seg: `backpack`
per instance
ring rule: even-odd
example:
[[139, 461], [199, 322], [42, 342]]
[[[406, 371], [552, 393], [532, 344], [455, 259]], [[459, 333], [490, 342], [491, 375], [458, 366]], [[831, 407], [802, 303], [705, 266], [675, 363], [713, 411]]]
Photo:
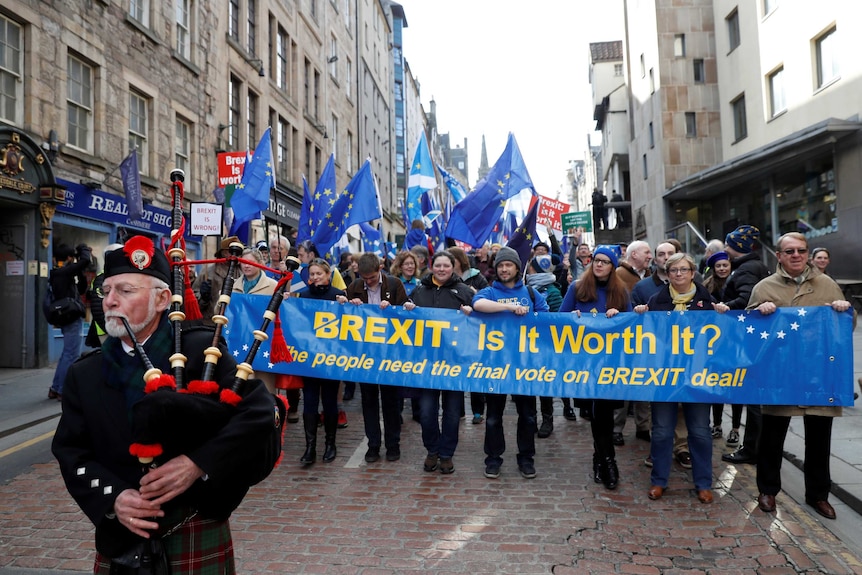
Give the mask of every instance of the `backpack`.
[[42, 308], [44, 316], [49, 323], [57, 327], [63, 327], [72, 323], [86, 314], [84, 305], [79, 297], [68, 297], [55, 299], [51, 278], [48, 279], [47, 288], [42, 304]]

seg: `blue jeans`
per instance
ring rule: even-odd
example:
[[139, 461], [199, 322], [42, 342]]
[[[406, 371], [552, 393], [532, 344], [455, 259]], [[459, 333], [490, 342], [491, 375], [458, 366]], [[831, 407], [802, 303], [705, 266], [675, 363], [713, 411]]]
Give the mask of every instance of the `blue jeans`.
[[[503, 425], [503, 415], [508, 397], [506, 394], [489, 394], [485, 395], [487, 408], [484, 447], [486, 466], [490, 464], [502, 465], [502, 455], [505, 451], [505, 441]], [[535, 435], [537, 431], [536, 396], [512, 395], [518, 415], [516, 437], [518, 449], [517, 460], [519, 467], [525, 463], [533, 463], [535, 454]]]
[[400, 446], [400, 439], [401, 421], [399, 388], [395, 386], [360, 383], [362, 409], [364, 422], [365, 433], [368, 440], [368, 446], [380, 448], [381, 444], [381, 428], [380, 423], [381, 405], [384, 425], [383, 433], [385, 445], [387, 449]]
[[69, 368], [80, 355], [81, 343], [82, 340], [81, 335], [83, 320], [78, 319], [68, 325], [60, 328], [63, 335], [63, 348], [52, 382], [51, 389], [58, 393], [62, 394], [65, 380]]
[[[447, 390], [421, 389], [419, 400], [420, 416], [423, 443], [429, 455], [437, 454], [442, 458], [449, 458], [453, 456], [458, 443], [458, 436], [461, 413], [464, 397], [464, 392]], [[438, 417], [441, 392], [443, 396], [442, 425]]]
[[[711, 404], [703, 403], [683, 403], [682, 408], [688, 432], [688, 445], [692, 463], [692, 474], [696, 490], [712, 489], [712, 463], [713, 443], [710, 427], [710, 418]], [[662, 487], [667, 487], [673, 455], [674, 431], [680, 404], [673, 402], [652, 402], [652, 421], [651, 454], [653, 465], [651, 473], [651, 484]]]

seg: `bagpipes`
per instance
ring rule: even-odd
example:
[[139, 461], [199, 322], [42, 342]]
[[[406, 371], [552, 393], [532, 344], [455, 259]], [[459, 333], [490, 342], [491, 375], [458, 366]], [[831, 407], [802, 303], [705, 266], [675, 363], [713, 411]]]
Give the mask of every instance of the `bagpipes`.
[[[128, 451], [146, 467], [153, 467], [178, 455], [190, 453], [218, 434], [237, 414], [242, 412], [253, 393], [259, 399], [264, 382], [253, 378], [252, 362], [262, 342], [268, 339], [266, 331], [270, 324], [275, 323], [271, 356], [273, 362], [292, 361], [281, 331], [278, 310], [289, 287], [292, 271], [284, 272], [264, 313], [261, 327], [253, 332], [254, 341], [244, 361], [237, 365], [233, 374], [217, 366], [221, 355], [222, 329], [229, 322], [224, 313], [231, 298], [238, 261], [264, 269], [270, 269], [258, 263], [241, 258], [243, 247], [241, 243], [231, 243], [228, 257], [218, 261], [228, 261], [229, 271], [220, 292], [212, 320], [215, 325], [210, 346], [205, 349], [200, 378], [186, 382], [186, 365], [188, 361], [182, 350], [183, 333], [187, 326], [200, 316], [185, 267], [203, 262], [186, 260], [183, 232], [185, 222], [182, 210], [184, 173], [180, 170], [171, 172], [173, 212], [171, 243], [167, 253], [170, 259], [172, 279], [171, 307], [168, 316], [174, 331], [174, 353], [170, 356], [171, 374], [164, 374], [151, 363], [129, 325], [124, 321], [126, 330], [145, 366], [145, 395], [132, 406], [132, 443]], [[230, 482], [248, 487], [265, 479], [280, 461], [287, 407], [282, 398], [265, 392], [272, 401], [272, 426], [265, 439], [255, 449], [235, 454], [238, 463]]]

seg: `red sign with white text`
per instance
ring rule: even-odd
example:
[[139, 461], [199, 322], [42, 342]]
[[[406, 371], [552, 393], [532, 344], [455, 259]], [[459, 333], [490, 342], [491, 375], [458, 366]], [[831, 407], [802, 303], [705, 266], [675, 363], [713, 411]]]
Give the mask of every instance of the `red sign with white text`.
[[548, 198], [543, 196], [539, 196], [541, 201], [537, 213], [537, 224], [545, 225], [549, 229], [562, 231], [561, 214], [569, 212], [570, 206], [569, 204]]
[[246, 158], [246, 152], [224, 152], [218, 154], [217, 167], [218, 165], [218, 179], [217, 186], [222, 188], [231, 185], [236, 185], [241, 182], [242, 174]]

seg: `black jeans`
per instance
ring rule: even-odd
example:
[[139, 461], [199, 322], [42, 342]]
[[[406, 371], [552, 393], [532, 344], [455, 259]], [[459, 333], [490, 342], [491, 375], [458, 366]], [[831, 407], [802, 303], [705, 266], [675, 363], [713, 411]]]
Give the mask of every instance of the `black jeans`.
[[401, 400], [398, 387], [387, 385], [360, 383], [361, 400], [365, 431], [369, 447], [381, 447], [381, 439], [380, 414], [382, 405], [384, 443], [387, 449], [400, 446], [401, 414]]
[[[487, 412], [484, 444], [485, 460], [486, 465], [493, 464], [501, 465], [503, 461], [502, 455], [505, 451], [505, 441], [503, 425], [503, 413], [505, 409], [508, 395], [488, 393], [486, 397]], [[525, 463], [532, 463], [535, 455], [535, 435], [537, 431], [536, 396], [512, 395], [518, 415], [516, 439], [518, 448], [517, 461], [519, 466]]]

